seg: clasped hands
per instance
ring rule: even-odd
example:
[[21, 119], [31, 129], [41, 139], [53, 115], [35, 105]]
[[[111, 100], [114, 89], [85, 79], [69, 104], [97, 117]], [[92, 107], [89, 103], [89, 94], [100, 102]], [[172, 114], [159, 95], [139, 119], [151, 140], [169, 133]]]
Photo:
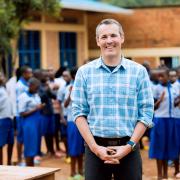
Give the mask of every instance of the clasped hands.
[[116, 146], [110, 146], [106, 147], [97, 145], [97, 147], [95, 153], [100, 159], [104, 161], [105, 164], [119, 164], [121, 159], [131, 152], [131, 146], [127, 144], [128, 145]]

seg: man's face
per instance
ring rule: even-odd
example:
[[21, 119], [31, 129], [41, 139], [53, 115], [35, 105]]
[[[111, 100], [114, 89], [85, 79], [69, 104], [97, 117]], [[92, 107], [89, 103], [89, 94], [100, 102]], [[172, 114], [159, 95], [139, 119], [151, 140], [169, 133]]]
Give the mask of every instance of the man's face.
[[112, 24], [106, 25], [104, 24], [100, 26], [98, 32], [98, 37], [96, 38], [97, 44], [100, 47], [101, 51], [103, 57], [108, 58], [119, 57], [120, 52], [121, 50], [121, 46], [124, 41], [124, 36], [122, 35], [120, 35], [119, 28], [116, 24]]

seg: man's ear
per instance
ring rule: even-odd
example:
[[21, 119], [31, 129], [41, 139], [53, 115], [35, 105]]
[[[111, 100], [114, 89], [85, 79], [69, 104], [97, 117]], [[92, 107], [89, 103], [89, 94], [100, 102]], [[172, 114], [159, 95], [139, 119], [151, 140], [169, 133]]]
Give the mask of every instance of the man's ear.
[[97, 36], [96, 39], [97, 46], [101, 46], [99, 44], [99, 38]]
[[125, 38], [124, 40], [124, 35], [121, 35], [121, 42], [123, 45]]

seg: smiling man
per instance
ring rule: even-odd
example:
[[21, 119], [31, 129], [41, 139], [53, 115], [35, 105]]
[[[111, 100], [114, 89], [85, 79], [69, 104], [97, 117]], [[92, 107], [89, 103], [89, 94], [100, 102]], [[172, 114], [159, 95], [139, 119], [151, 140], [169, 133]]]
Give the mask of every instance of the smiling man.
[[72, 93], [72, 104], [74, 120], [78, 128], [86, 143], [85, 162], [85, 180], [111, 180], [112, 176], [114, 176], [114, 180], [142, 180], [142, 166], [138, 142], [147, 128], [152, 126], [153, 106], [154, 103], [149, 78], [146, 69], [140, 65], [123, 57], [121, 47], [124, 41], [124, 33], [120, 23], [113, 19], [105, 19], [99, 23], [96, 29], [96, 38], [97, 44], [100, 48], [101, 52], [101, 57], [79, 68], [76, 77]]

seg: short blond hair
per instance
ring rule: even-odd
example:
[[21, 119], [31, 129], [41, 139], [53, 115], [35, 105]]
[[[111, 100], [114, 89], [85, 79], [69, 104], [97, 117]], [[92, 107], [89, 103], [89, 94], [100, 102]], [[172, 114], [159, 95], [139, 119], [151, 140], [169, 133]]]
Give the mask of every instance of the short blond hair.
[[119, 28], [119, 32], [121, 36], [124, 36], [124, 32], [122, 26], [117, 20], [113, 19], [105, 19], [103, 20], [97, 25], [96, 30], [96, 38], [98, 38], [98, 34], [99, 28], [101, 25], [105, 25], [116, 24]]

